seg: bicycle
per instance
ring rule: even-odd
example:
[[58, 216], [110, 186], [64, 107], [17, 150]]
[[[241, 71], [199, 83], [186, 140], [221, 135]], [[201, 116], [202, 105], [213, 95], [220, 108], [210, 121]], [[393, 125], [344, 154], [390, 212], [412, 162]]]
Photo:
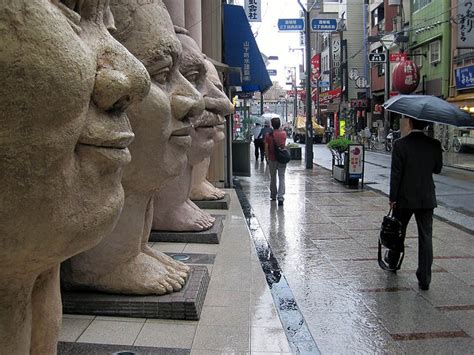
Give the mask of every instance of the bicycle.
[[450, 150], [452, 146], [452, 143], [449, 136], [449, 127], [446, 125], [440, 124], [439, 128], [435, 134], [435, 138], [440, 141], [443, 152], [446, 152]]
[[380, 135], [372, 135], [369, 142], [369, 149], [374, 150], [381, 150], [385, 149], [385, 141], [382, 141], [379, 136]]

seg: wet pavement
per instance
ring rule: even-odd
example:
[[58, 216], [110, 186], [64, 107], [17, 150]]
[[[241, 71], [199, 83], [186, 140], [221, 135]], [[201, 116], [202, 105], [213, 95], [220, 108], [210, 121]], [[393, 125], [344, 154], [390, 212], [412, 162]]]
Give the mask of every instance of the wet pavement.
[[[382, 218], [387, 211], [387, 197], [377, 191], [347, 189], [332, 178], [327, 170], [317, 166], [312, 170], [305, 170], [304, 161], [293, 161], [288, 166], [286, 177], [287, 185], [284, 207], [269, 200], [269, 173], [266, 163], [252, 161], [252, 177], [238, 179], [251, 209], [252, 220], [247, 217], [251, 231], [257, 222], [261, 232], [256, 240], [258, 256], [259, 239], [264, 238], [272, 254], [272, 263], [264, 263], [264, 269], [272, 266], [280, 279], [285, 279], [294, 299], [294, 304], [301, 313], [318, 350], [323, 354], [344, 353], [474, 353], [474, 236], [436, 218], [434, 222], [434, 251], [433, 280], [429, 291], [419, 290], [415, 274], [417, 263], [417, 248], [416, 225], [412, 222], [408, 227], [405, 258], [401, 270], [396, 274], [385, 272], [377, 265], [377, 238]], [[274, 303], [282, 318], [283, 303]], [[268, 285], [272, 285], [272, 277], [266, 272]], [[271, 288], [274, 300], [280, 299]]]
[[408, 228], [406, 255], [401, 270], [396, 274], [385, 272], [377, 265], [377, 240], [380, 223], [387, 210], [387, 197], [374, 190], [349, 190], [333, 179], [327, 170], [317, 166], [312, 170], [306, 170], [303, 161], [290, 161], [287, 172], [287, 189], [284, 206], [279, 206], [269, 198], [269, 173], [266, 163], [252, 161], [252, 177], [239, 179], [235, 190], [228, 189], [231, 199], [229, 210], [208, 210], [208, 212], [225, 216], [221, 244], [173, 243], [151, 243], [151, 248], [171, 254], [188, 254], [190, 263], [207, 267], [211, 278], [200, 321], [187, 321], [64, 314], [58, 354], [108, 354], [124, 351], [139, 354], [290, 354], [351, 354], [355, 353], [400, 354], [408, 353], [447, 354], [474, 354], [474, 235], [437, 219], [434, 222], [434, 252], [433, 279], [429, 291], [419, 291], [415, 274], [417, 255], [416, 226], [412, 223]]
[[[434, 177], [439, 208], [434, 211], [436, 215], [461, 227], [474, 234], [474, 171], [453, 168], [445, 166], [440, 174]], [[388, 195], [391, 158], [390, 154], [370, 151], [366, 151], [365, 162], [365, 183], [371, 188]], [[314, 145], [314, 162], [322, 166], [327, 169], [331, 169], [331, 154], [325, 145]]]

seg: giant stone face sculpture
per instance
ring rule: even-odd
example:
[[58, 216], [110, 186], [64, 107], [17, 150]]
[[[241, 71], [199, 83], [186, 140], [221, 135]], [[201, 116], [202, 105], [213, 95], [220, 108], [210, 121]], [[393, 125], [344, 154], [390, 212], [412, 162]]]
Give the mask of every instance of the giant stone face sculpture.
[[[190, 194], [190, 198], [193, 200], [215, 200], [222, 199], [225, 195], [223, 191], [217, 188], [206, 179], [210, 163], [210, 158], [206, 157], [203, 161], [195, 165], [192, 174], [192, 186]], [[225, 121], [224, 116], [232, 113], [234, 109], [232, 104], [224, 94], [222, 96], [215, 99], [207, 98], [206, 103], [206, 115], [210, 116], [209, 120], [213, 120], [216, 124], [213, 138], [215, 143], [219, 142], [225, 138], [224, 129], [224, 125]], [[212, 63], [208, 60], [206, 60], [207, 75], [209, 80], [212, 82], [219, 91], [223, 91], [223, 87], [216, 69]]]
[[232, 106], [226, 96], [209, 79], [207, 72], [205, 56], [201, 52], [195, 41], [188, 35], [186, 30], [176, 27], [178, 37], [183, 47], [183, 59], [180, 64], [180, 71], [200, 91], [204, 98], [206, 106], [206, 110], [201, 116], [192, 118], [193, 128], [191, 132], [192, 140], [192, 146], [188, 153], [188, 164], [182, 175], [169, 183], [166, 188], [155, 195], [155, 210], [153, 220], [153, 229], [160, 230], [185, 231], [198, 231], [207, 229], [211, 227], [215, 219], [206, 212], [198, 208], [189, 198], [192, 181], [193, 167], [211, 155], [214, 145], [214, 141], [216, 133], [216, 128], [221, 122], [218, 116], [219, 112], [227, 113], [227, 102]]
[[182, 48], [175, 34], [169, 15], [161, 1], [145, 2], [141, 0], [111, 0], [111, 7], [117, 27], [116, 38], [144, 64], [150, 75], [152, 82], [150, 92], [140, 105], [132, 108], [127, 112], [136, 136], [130, 148], [133, 159], [130, 165], [124, 170], [123, 184], [125, 192], [125, 205], [115, 230], [96, 247], [71, 259], [64, 269], [64, 279], [67, 286], [73, 288], [83, 288], [108, 292], [131, 294], [161, 294], [181, 290], [189, 271], [189, 267], [151, 248], [147, 245], [153, 214], [153, 196], [167, 182], [181, 173], [187, 161], [186, 153], [191, 143], [191, 126], [189, 117], [200, 116], [204, 108], [202, 96], [196, 90], [179, 72]]
[[123, 203], [121, 180], [123, 166], [131, 160], [127, 147], [134, 137], [124, 111], [129, 105], [142, 99], [149, 90], [150, 81], [145, 69], [128, 51], [110, 36], [104, 19], [112, 23], [105, 1], [93, 0], [76, 1], [6, 0], [0, 2], [0, 103], [3, 111], [0, 117], [0, 182], [2, 186], [0, 208], [0, 352], [7, 354], [55, 354], [61, 315], [61, 306], [59, 288], [59, 263], [75, 254], [92, 247], [113, 228]]

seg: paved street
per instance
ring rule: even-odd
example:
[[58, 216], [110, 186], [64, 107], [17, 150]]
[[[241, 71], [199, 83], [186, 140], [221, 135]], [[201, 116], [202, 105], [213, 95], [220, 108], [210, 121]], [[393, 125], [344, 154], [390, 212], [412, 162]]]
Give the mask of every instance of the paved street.
[[[449, 221], [468, 229], [474, 233], [474, 172], [470, 171], [447, 167], [444, 167], [442, 173], [434, 176], [436, 187], [437, 197], [439, 206], [435, 211], [436, 215]], [[382, 192], [388, 195], [391, 158], [390, 154], [368, 151], [366, 151], [365, 174], [365, 182], [369, 187]], [[314, 146], [314, 163], [327, 169], [331, 169], [331, 154], [326, 145], [319, 144]]]

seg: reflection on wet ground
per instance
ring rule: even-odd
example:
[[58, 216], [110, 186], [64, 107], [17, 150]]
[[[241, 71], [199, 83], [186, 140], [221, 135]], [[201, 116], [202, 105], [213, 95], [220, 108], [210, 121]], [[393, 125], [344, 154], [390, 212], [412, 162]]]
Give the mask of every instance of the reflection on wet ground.
[[277, 311], [288, 339], [289, 344], [293, 353], [304, 353], [319, 354], [319, 350], [316, 345], [309, 331], [306, 323], [296, 303], [293, 295], [286, 280], [282, 275], [281, 270], [275, 257], [265, 237], [245, 194], [242, 190], [239, 180], [234, 180], [235, 187], [256, 249], [257, 254], [266, 278], [267, 283], [271, 291]]
[[[306, 323], [310, 333], [304, 339], [315, 339], [314, 351], [324, 353], [410, 353], [422, 351], [426, 353], [473, 353], [474, 319], [474, 240], [472, 235], [438, 220], [434, 221], [434, 251], [433, 280], [429, 291], [419, 291], [415, 274], [417, 263], [417, 234], [414, 220], [408, 227], [405, 259], [401, 270], [396, 274], [384, 272], [377, 265], [377, 240], [380, 223], [388, 208], [386, 197], [374, 191], [347, 189], [332, 179], [328, 171], [317, 166], [312, 170], [305, 169], [304, 162], [292, 161], [287, 168], [285, 206], [278, 206], [269, 199], [269, 175], [266, 162], [253, 162], [251, 178], [238, 178], [247, 203], [242, 204], [259, 256], [274, 298], [277, 309], [287, 311], [294, 316], [288, 320], [281, 311], [282, 326], [291, 331], [286, 335], [293, 346], [300, 339], [291, 332], [300, 320]], [[303, 317], [295, 316], [293, 310], [299, 310]], [[288, 289], [277, 286], [288, 284]]]

